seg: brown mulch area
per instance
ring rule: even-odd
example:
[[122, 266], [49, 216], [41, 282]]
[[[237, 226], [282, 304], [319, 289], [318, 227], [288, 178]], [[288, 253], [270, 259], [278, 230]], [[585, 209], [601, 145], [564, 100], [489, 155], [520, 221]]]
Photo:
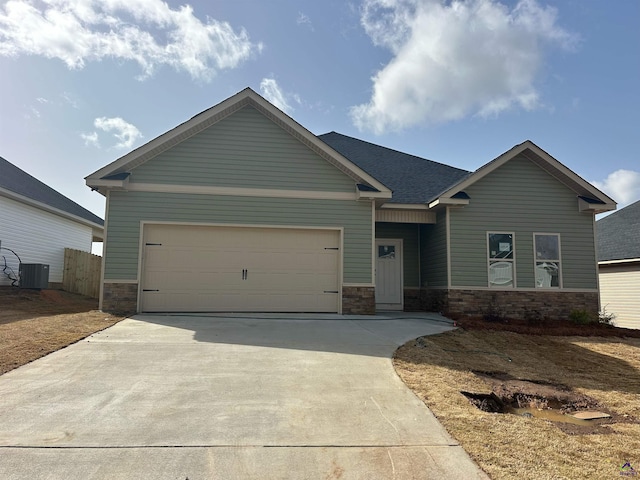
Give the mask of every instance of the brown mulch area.
[[640, 330], [621, 328], [601, 323], [595, 323], [584, 325], [575, 324], [567, 320], [552, 320], [546, 319], [533, 322], [525, 320], [512, 319], [508, 318], [493, 321], [489, 321], [479, 317], [463, 317], [455, 320], [457, 326], [465, 330], [482, 330], [505, 331], [530, 335], [570, 336], [599, 337], [640, 338]]
[[29, 290], [10, 287], [0, 287], [0, 374], [4, 373], [76, 342], [96, 332], [104, 329], [118, 322], [122, 318], [99, 312], [97, 299], [55, 290]]

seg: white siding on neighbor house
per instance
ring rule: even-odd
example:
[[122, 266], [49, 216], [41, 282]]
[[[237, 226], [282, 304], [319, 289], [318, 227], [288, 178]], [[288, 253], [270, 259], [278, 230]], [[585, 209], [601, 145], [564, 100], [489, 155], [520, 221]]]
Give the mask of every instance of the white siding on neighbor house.
[[[20, 257], [23, 263], [40, 263], [49, 265], [49, 282], [62, 282], [64, 257], [64, 248], [70, 248], [90, 252], [92, 245], [92, 229], [73, 221], [22, 203], [0, 196], [0, 236], [1, 246], [14, 250]], [[8, 265], [18, 274], [18, 261], [12, 253], [2, 248], [0, 252], [0, 285], [11, 285], [9, 279], [2, 272], [5, 256]]]
[[601, 309], [605, 309], [607, 313], [615, 314], [614, 324], [619, 327], [640, 329], [640, 262], [627, 264], [605, 265], [599, 265], [600, 298], [601, 300]]

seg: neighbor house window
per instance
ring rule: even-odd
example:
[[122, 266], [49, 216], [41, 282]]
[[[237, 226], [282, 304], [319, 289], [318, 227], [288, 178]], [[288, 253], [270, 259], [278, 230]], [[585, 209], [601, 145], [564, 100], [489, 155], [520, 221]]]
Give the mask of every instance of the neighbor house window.
[[560, 238], [560, 234], [534, 234], [535, 275], [536, 283], [537, 288], [561, 287], [562, 278], [561, 271], [561, 261]]
[[488, 252], [488, 271], [489, 287], [515, 287], [515, 260], [514, 243], [515, 233], [488, 232], [487, 236]]

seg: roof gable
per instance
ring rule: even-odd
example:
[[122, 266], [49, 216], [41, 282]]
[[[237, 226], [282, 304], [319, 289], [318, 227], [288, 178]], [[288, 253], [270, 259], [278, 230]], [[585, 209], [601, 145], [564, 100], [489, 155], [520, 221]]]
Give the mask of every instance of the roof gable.
[[252, 107], [326, 161], [350, 177], [357, 183], [367, 184], [390, 197], [390, 192], [388, 188], [372, 176], [329, 147], [315, 136], [287, 115], [248, 87], [242, 91], [213, 107], [193, 117], [189, 120], [86, 177], [86, 184], [94, 188], [103, 190], [125, 180], [113, 180], [113, 175], [125, 172], [129, 172], [153, 158], [170, 149], [244, 108], [248, 106]]
[[318, 135], [320, 139], [364, 170], [382, 182], [393, 191], [393, 198], [386, 203], [411, 204], [424, 204], [431, 200], [436, 195], [453, 184], [468, 176], [471, 172], [384, 147], [334, 132]]
[[62, 214], [70, 219], [94, 226], [100, 227], [104, 226], [104, 221], [83, 207], [17, 167], [0, 156], [0, 193], [23, 203], [28, 203], [39, 208], [58, 214]]
[[459, 193], [514, 158], [522, 157], [529, 160], [575, 192], [580, 201], [581, 210], [585, 211], [589, 210], [598, 213], [615, 209], [615, 201], [565, 166], [532, 142], [528, 140], [511, 149], [490, 162], [484, 165], [467, 177], [452, 185], [444, 191], [437, 195], [430, 204], [430, 207], [447, 204]]
[[157, 156], [131, 170], [130, 183], [171, 184], [209, 186], [221, 186], [231, 188], [266, 188], [292, 190], [354, 192], [354, 179], [333, 166], [251, 106], [246, 106]]
[[640, 200], [597, 221], [596, 221], [598, 261], [605, 261], [635, 259], [640, 259]]

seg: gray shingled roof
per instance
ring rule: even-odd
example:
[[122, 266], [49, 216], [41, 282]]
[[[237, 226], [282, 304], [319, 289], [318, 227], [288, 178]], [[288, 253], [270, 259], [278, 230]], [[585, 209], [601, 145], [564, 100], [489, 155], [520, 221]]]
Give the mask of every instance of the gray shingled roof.
[[425, 204], [432, 200], [438, 195], [471, 173], [467, 171], [377, 145], [361, 140], [334, 132], [317, 136], [321, 140], [359, 167], [375, 178], [393, 191], [393, 196], [390, 203]]
[[104, 221], [100, 218], [81, 206], [25, 172], [9, 162], [0, 156], [0, 187], [20, 195], [73, 215], [77, 216], [101, 226], [104, 226]]
[[598, 259], [600, 261], [631, 259], [640, 258], [640, 200], [596, 222]]

